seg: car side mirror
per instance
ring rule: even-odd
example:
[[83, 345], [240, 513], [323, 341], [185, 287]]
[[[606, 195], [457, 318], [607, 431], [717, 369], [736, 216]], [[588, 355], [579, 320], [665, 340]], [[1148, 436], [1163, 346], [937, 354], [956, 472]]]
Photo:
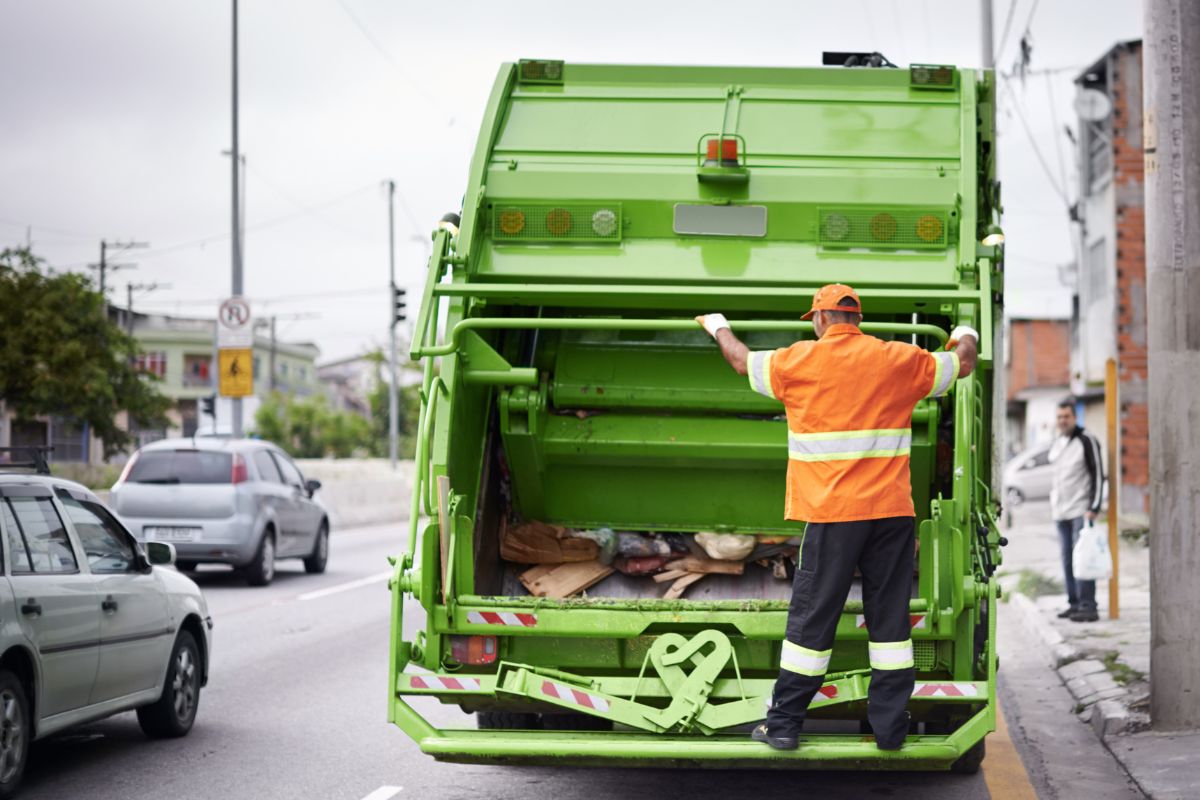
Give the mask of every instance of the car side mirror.
[[305, 489], [309, 497], [312, 497], [316, 491], [320, 489], [322, 485], [321, 481], [314, 479], [308, 479], [305, 483]]
[[147, 542], [144, 544], [146, 560], [150, 565], [165, 566], [173, 565], [176, 560], [176, 551], [173, 544], [161, 542]]

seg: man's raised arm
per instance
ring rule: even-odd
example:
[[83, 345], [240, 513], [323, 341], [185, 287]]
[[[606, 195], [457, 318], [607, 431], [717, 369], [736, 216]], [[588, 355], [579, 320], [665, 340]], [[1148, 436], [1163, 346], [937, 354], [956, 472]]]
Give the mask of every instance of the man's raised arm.
[[722, 313], [713, 313], [695, 317], [696, 321], [715, 339], [723, 355], [732, 368], [740, 375], [747, 375], [747, 361], [749, 350], [747, 346], [733, 334], [728, 322]]

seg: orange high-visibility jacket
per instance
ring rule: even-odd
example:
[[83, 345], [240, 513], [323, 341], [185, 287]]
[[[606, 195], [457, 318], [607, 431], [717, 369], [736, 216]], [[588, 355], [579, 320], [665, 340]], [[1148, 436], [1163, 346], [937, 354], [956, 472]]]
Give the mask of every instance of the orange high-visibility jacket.
[[862, 333], [856, 325], [842, 324], [830, 326], [819, 341], [800, 341], [785, 349], [750, 352], [746, 368], [753, 390], [783, 402], [788, 424], [789, 452], [785, 519], [820, 523], [914, 516], [909, 462], [912, 412], [919, 399], [944, 395], [957, 377], [961, 366], [955, 352], [930, 352], [904, 342], [887, 342]]

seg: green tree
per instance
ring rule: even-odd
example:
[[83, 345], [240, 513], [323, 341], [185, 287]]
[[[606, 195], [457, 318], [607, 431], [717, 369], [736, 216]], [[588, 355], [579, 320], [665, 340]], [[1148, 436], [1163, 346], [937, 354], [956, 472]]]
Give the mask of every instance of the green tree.
[[[373, 388], [369, 395], [372, 454], [378, 457], [387, 456], [389, 431], [388, 414], [388, 384], [383, 378], [383, 369], [387, 362], [382, 352], [377, 350], [367, 356], [375, 363], [375, 377]], [[412, 458], [415, 454], [415, 448], [418, 430], [420, 407], [420, 386], [401, 387], [398, 398], [398, 453], [401, 458]]]
[[84, 422], [101, 439], [106, 457], [129, 447], [133, 437], [116, 424], [116, 415], [123, 410], [137, 427], [166, 427], [170, 401], [155, 388], [155, 377], [139, 373], [132, 364], [138, 348], [136, 342], [108, 319], [105, 301], [84, 275], [54, 273], [26, 247], [0, 250], [0, 383], [0, 396], [19, 417], [46, 415], [62, 416]]
[[329, 408], [324, 396], [316, 395], [305, 398], [286, 396], [276, 392], [262, 402], [255, 415], [256, 432], [262, 438], [275, 442], [297, 458], [317, 458], [329, 456], [344, 458], [371, 452], [371, 428], [367, 420], [353, 413], [335, 411]]

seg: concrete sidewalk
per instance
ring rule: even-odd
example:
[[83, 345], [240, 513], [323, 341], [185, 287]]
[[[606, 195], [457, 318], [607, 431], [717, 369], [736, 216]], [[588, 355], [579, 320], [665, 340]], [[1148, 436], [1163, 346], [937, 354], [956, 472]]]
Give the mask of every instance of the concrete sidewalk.
[[1020, 616], [1044, 648], [1046, 656], [1077, 702], [1063, 713], [1091, 726], [1147, 796], [1162, 800], [1200, 797], [1200, 731], [1182, 734], [1154, 732], [1148, 716], [1150, 640], [1149, 552], [1144, 538], [1139, 542], [1122, 541], [1119, 553], [1119, 619], [1109, 619], [1108, 582], [1097, 582], [1097, 597], [1101, 619], [1094, 623], [1075, 623], [1055, 616], [1067, 606], [1062, 577], [1058, 537], [1045, 501], [1013, 508], [1011, 526], [1003, 531], [1009, 540], [998, 575], [1008, 601], [1003, 611]]

